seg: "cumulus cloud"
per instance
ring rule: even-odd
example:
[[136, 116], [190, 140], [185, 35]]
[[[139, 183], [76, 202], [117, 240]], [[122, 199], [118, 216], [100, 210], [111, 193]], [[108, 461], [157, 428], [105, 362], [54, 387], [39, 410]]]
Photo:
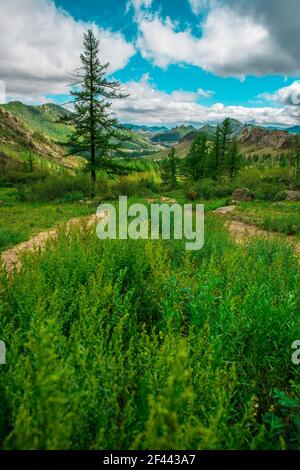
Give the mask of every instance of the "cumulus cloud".
[[152, 4], [153, 0], [128, 0], [127, 2], [126, 9], [127, 13], [132, 6], [135, 10], [138, 10], [144, 8], [150, 8]]
[[113, 103], [113, 109], [122, 121], [140, 124], [175, 124], [183, 122], [197, 123], [210, 122], [214, 123], [222, 120], [228, 116], [239, 120], [243, 122], [254, 123], [264, 125], [282, 125], [291, 126], [297, 124], [300, 118], [300, 108], [293, 106], [286, 106], [281, 108], [267, 107], [226, 106], [221, 103], [216, 103], [211, 106], [206, 106], [199, 101], [199, 96], [201, 100], [201, 92], [190, 92], [179, 90], [168, 93], [159, 90], [154, 86], [146, 75], [139, 81], [130, 81], [123, 85], [130, 95], [127, 99]]
[[189, 3], [194, 14], [197, 15], [201, 13], [212, 6], [216, 3], [215, 0], [188, 0]]
[[273, 93], [264, 93], [258, 96], [266, 100], [290, 106], [300, 106], [300, 81], [295, 81], [290, 85], [286, 87], [281, 88]]
[[[158, 66], [164, 68], [173, 63], [181, 63], [194, 65], [221, 76], [233, 76], [241, 78], [249, 74], [259, 76], [267, 74], [281, 74], [285, 75], [300, 72], [300, 49], [289, 45], [288, 41], [283, 40], [284, 34], [276, 34], [275, 23], [266, 20], [267, 16], [259, 14], [259, 5], [272, 3], [270, 2], [257, 2], [257, 11], [252, 8], [241, 8], [238, 2], [229, 0], [228, 4], [209, 2], [210, 9], [199, 28], [199, 38], [192, 34], [190, 30], [179, 30], [178, 25], [168, 18], [161, 18], [159, 14], [145, 13], [139, 17], [138, 27], [140, 32], [137, 44], [144, 58], [152, 60]], [[285, 31], [285, 39], [289, 36], [289, 20], [287, 19], [282, 27]], [[196, 13], [205, 3], [193, 1], [192, 6]], [[298, 30], [300, 25], [300, 16], [294, 14], [297, 18]], [[246, 2], [242, 5], [252, 5], [252, 2]], [[262, 9], [268, 11], [268, 8]]]
[[0, 80], [0, 104], [2, 104], [6, 102], [6, 87], [4, 82]]
[[70, 79], [70, 74], [79, 65], [78, 58], [80, 54], [83, 34], [88, 27], [92, 26], [96, 35], [101, 41], [101, 52], [103, 62], [110, 62], [110, 73], [125, 67], [129, 60], [135, 53], [135, 49], [133, 45], [127, 42], [122, 34], [102, 29], [97, 26], [78, 21], [62, 10], [57, 8], [53, 2], [49, 0], [16, 0], [10, 1], [0, 0], [0, 28], [1, 32], [0, 51], [0, 80], [5, 81], [8, 96], [29, 97], [64, 93], [68, 90], [66, 85]]

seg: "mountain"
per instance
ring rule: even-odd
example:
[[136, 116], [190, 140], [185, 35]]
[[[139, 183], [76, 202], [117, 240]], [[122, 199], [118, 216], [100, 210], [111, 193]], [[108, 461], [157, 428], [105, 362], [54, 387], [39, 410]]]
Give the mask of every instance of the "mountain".
[[70, 134], [70, 127], [65, 124], [60, 124], [58, 121], [63, 117], [71, 113], [63, 107], [50, 103], [38, 106], [26, 105], [18, 101], [16, 101], [0, 106], [19, 118], [26, 123], [27, 126], [35, 131], [40, 133], [58, 142], [65, 142]]
[[[291, 139], [291, 135], [288, 130], [281, 130], [256, 126], [252, 124], [244, 124], [239, 121], [234, 119], [230, 119], [233, 134], [239, 141], [241, 146], [246, 148], [251, 146], [256, 150], [266, 149], [281, 150], [285, 150], [290, 147]], [[211, 139], [214, 135], [216, 130], [216, 126], [207, 124], [198, 130], [195, 130], [183, 137], [180, 142], [191, 143], [199, 134], [204, 132]]]
[[[48, 168], [56, 168], [62, 166], [69, 168], [78, 167], [82, 162], [82, 157], [65, 157], [66, 150], [61, 144], [67, 141], [72, 129], [69, 125], [59, 122], [61, 118], [69, 114], [71, 112], [62, 107], [51, 103], [37, 106], [27, 105], [18, 101], [14, 101], [0, 106], [0, 151], [3, 158], [18, 165], [28, 158], [29, 151], [33, 156], [35, 161], [39, 162], [39, 166], [45, 166]], [[129, 141], [125, 143], [125, 151], [129, 157], [136, 157], [145, 156], [156, 152], [161, 149], [160, 145], [151, 142], [150, 138], [156, 130], [167, 131], [168, 129], [162, 126], [150, 128], [146, 126], [131, 126], [128, 124]], [[143, 127], [144, 132], [140, 131]]]
[[292, 135], [288, 131], [278, 130], [273, 130], [262, 128], [251, 128], [245, 127], [242, 132], [239, 139], [240, 144], [245, 148], [249, 147], [253, 148], [254, 147], [256, 151], [268, 148], [274, 150], [288, 150], [291, 145]]
[[29, 152], [40, 166], [54, 169], [63, 166], [67, 168], [73, 168], [78, 163], [71, 157], [65, 158], [62, 148], [53, 141], [49, 136], [38, 131], [18, 116], [9, 111], [7, 105], [0, 107], [0, 150], [3, 157], [9, 162], [17, 166], [27, 159]]
[[286, 129], [286, 131], [292, 134], [300, 134], [300, 125], [296, 126], [294, 126]]
[[[33, 157], [40, 165], [49, 168], [58, 168], [62, 166], [72, 169], [79, 166], [82, 161], [82, 157], [65, 157], [65, 148], [58, 144], [66, 141], [72, 130], [70, 126], [58, 122], [63, 117], [71, 112], [52, 103], [36, 106], [25, 105], [18, 100], [4, 105], [0, 105], [0, 150], [2, 157], [18, 165], [28, 158], [28, 152], [32, 153]], [[180, 157], [185, 156], [193, 140], [201, 133], [205, 132], [211, 140], [217, 126], [208, 123], [197, 129], [191, 125], [182, 125], [169, 129], [165, 126], [141, 126], [128, 124], [124, 125], [131, 139], [125, 143], [125, 153], [130, 157], [140, 157], [163, 158], [167, 152], [165, 147], [175, 146]], [[274, 129], [255, 126], [251, 124], [244, 124], [235, 119], [231, 119], [231, 124], [234, 134], [240, 142], [241, 148], [245, 153], [278, 151], [284, 151], [289, 149], [293, 134], [300, 132], [300, 126], [295, 126], [285, 130]]]
[[138, 125], [125, 123], [123, 126], [125, 128], [131, 130], [135, 132], [150, 133], [166, 132], [170, 130], [167, 127], [163, 126], [154, 126]]
[[[244, 124], [231, 118], [231, 122], [233, 133], [239, 142], [241, 150], [245, 155], [254, 154], [252, 153], [265, 154], [269, 153], [271, 154], [284, 152], [290, 150], [293, 137], [293, 135], [290, 130], [283, 130], [260, 127], [252, 124]], [[212, 140], [216, 130], [216, 125], [206, 124], [198, 129], [194, 129], [182, 137], [175, 147], [178, 156], [184, 158], [187, 154], [194, 139], [202, 133], [207, 135], [209, 140]], [[168, 155], [168, 151], [164, 149], [151, 157], [155, 159], [160, 159], [164, 158]], [[297, 125], [294, 129], [296, 130]]]
[[[199, 134], [204, 133], [206, 134], [208, 138], [213, 138], [213, 135], [214, 137], [216, 131], [217, 125], [207, 124], [206, 124], [201, 127], [198, 130], [194, 129], [189, 133], [184, 136], [180, 141], [183, 142], [190, 142], [194, 140]], [[241, 134], [245, 128], [252, 128], [256, 127], [251, 124], [244, 124], [239, 121], [235, 119], [230, 119], [231, 126], [233, 133], [233, 135], [238, 138]]]
[[162, 143], [166, 145], [167, 144], [173, 144], [177, 143], [183, 138], [187, 135], [196, 130], [193, 126], [189, 126], [181, 125], [164, 132], [159, 133], [153, 136], [151, 139], [152, 142]]

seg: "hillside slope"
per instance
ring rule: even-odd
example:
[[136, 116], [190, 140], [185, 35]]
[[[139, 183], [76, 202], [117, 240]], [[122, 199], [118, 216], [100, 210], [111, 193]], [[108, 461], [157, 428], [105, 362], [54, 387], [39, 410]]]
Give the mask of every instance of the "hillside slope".
[[[67, 168], [73, 168], [77, 166], [82, 162], [82, 158], [74, 157], [64, 157], [66, 149], [59, 145], [66, 142], [72, 130], [71, 126], [59, 122], [61, 118], [69, 114], [71, 112], [62, 107], [51, 103], [37, 106], [26, 105], [18, 101], [14, 101], [0, 106], [1, 117], [0, 138], [1, 151], [5, 154], [5, 158], [13, 161], [17, 164], [27, 158], [28, 151], [33, 153], [36, 160], [43, 164], [47, 163], [47, 166], [61, 165]], [[141, 132], [134, 127], [132, 130], [126, 129], [130, 138], [124, 145], [125, 153], [130, 157], [138, 157], [151, 154], [161, 149], [160, 145], [151, 142], [150, 138], [154, 134], [146, 132]], [[163, 128], [156, 128], [162, 131]]]
[[0, 106], [0, 150], [5, 159], [12, 165], [19, 165], [27, 159], [30, 153], [34, 160], [41, 166], [49, 169], [61, 166], [68, 168], [74, 168], [78, 163], [71, 158], [65, 158], [62, 148], [53, 141], [48, 135], [44, 135], [34, 128], [29, 126], [24, 120], [9, 111], [6, 106]]
[[70, 134], [71, 130], [69, 126], [65, 124], [60, 124], [59, 120], [71, 112], [60, 106], [50, 103], [38, 106], [26, 105], [18, 101], [15, 101], [1, 106], [2, 108], [8, 111], [22, 120], [28, 127], [41, 134], [50, 138], [56, 142], [65, 142]]

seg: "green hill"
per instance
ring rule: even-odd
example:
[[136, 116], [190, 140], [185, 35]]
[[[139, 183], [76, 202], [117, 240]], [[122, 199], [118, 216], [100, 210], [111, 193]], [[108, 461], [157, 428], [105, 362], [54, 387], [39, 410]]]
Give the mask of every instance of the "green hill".
[[[21, 164], [28, 158], [28, 154], [30, 153], [39, 166], [56, 169], [62, 166], [68, 168], [78, 167], [82, 162], [82, 157], [65, 157], [66, 150], [61, 144], [66, 142], [73, 128], [65, 124], [58, 121], [71, 112], [62, 107], [51, 103], [37, 106], [27, 105], [18, 101], [14, 101], [4, 105], [0, 105], [0, 151], [7, 164], [17, 166]], [[140, 157], [155, 153], [161, 149], [159, 145], [152, 143], [150, 139], [151, 135], [145, 132], [141, 132], [136, 129], [127, 130], [130, 139], [124, 144], [124, 150], [128, 157]]]
[[14, 101], [4, 105], [2, 107], [25, 122], [27, 126], [35, 131], [40, 133], [44, 136], [46, 136], [57, 142], [65, 142], [70, 134], [70, 127], [65, 124], [60, 124], [58, 121], [64, 116], [69, 114], [71, 112], [62, 107], [51, 103], [38, 106], [26, 105], [18, 101]]
[[52, 110], [49, 114], [52, 121], [46, 122], [46, 119], [41, 117], [49, 111], [38, 109], [34, 111], [35, 107], [23, 105], [22, 103], [9, 103], [9, 105], [0, 105], [0, 150], [2, 158], [11, 167], [19, 166], [28, 159], [29, 153], [38, 166], [52, 170], [56, 170], [62, 167], [72, 169], [77, 166], [81, 160], [75, 157], [65, 157], [63, 148], [55, 143], [54, 136], [62, 135], [66, 136], [66, 125], [63, 130], [58, 130], [58, 126], [54, 121], [56, 115]]

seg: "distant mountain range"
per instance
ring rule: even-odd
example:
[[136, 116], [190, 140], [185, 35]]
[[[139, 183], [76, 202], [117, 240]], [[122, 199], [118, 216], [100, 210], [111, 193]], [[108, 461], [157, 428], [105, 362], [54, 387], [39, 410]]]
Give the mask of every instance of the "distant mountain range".
[[122, 125], [127, 129], [139, 132], [155, 133], [162, 132], [166, 132], [169, 130], [168, 127], [164, 126], [150, 126], [142, 125], [130, 124], [126, 123]]
[[296, 126], [294, 126], [286, 129], [289, 133], [294, 134], [300, 134], [300, 125]]
[[187, 135], [194, 131], [196, 129], [192, 126], [188, 126], [180, 125], [182, 126], [177, 126], [170, 130], [169, 130], [162, 132], [156, 133], [151, 139], [152, 142], [159, 143], [170, 144], [178, 142]]
[[[0, 106], [0, 152], [5, 158], [8, 164], [15, 166], [21, 165], [28, 157], [28, 152], [30, 152], [38, 164], [49, 169], [59, 168], [61, 166], [71, 169], [79, 166], [82, 162], [82, 158], [78, 157], [65, 157], [66, 149], [61, 145], [67, 141], [72, 129], [69, 125], [59, 122], [62, 117], [70, 113], [66, 108], [50, 103], [37, 106], [27, 105], [19, 101], [15, 101]], [[124, 151], [127, 152], [128, 156], [137, 157], [149, 155], [161, 149], [161, 145], [152, 143], [150, 138], [154, 133], [166, 131], [169, 129], [163, 126], [154, 126], [149, 128], [146, 126], [138, 126], [127, 124], [126, 127], [131, 138], [125, 145]]]
[[[132, 126], [131, 128], [138, 132], [148, 133], [151, 137], [150, 138], [151, 142], [168, 147], [184, 142], [189, 142], [195, 139], [199, 133], [204, 133], [211, 139], [215, 133], [217, 125], [207, 123], [201, 126], [185, 125], [176, 126], [170, 129], [165, 127], [153, 126]], [[264, 135], [266, 136], [264, 140], [268, 140], [267, 138], [269, 135], [271, 141], [273, 141], [271, 132], [281, 133], [276, 135], [280, 135], [282, 140], [285, 135], [288, 142], [289, 140], [289, 135], [300, 134], [300, 125], [284, 129], [280, 127], [265, 127], [247, 123], [245, 124], [235, 119], [230, 119], [233, 133], [237, 138], [243, 140], [248, 133], [256, 129], [260, 129], [261, 133], [255, 133], [255, 135], [260, 136]], [[126, 124], [126, 127], [130, 128], [131, 124]]]
[[[68, 125], [59, 123], [60, 118], [71, 112], [62, 107], [51, 103], [38, 106], [32, 106], [16, 101], [0, 106], [0, 152], [9, 161], [19, 165], [27, 158], [29, 150], [39, 164], [48, 168], [63, 166], [70, 169], [76, 167], [82, 162], [82, 158], [74, 157], [65, 157], [65, 149], [59, 144], [66, 142], [72, 130]], [[125, 150], [130, 157], [152, 156], [159, 158], [164, 156], [169, 146], [175, 146], [181, 156], [186, 155], [189, 147], [199, 133], [206, 133], [208, 137], [212, 139], [217, 126], [207, 123], [198, 127], [183, 124], [170, 129], [166, 126], [151, 126], [131, 124], [123, 124], [132, 138], [125, 146]], [[246, 152], [261, 151], [283, 151], [289, 149], [292, 136], [300, 132], [300, 125], [286, 129], [268, 128], [251, 124], [244, 124], [237, 120], [231, 118], [231, 124], [233, 132]]]

